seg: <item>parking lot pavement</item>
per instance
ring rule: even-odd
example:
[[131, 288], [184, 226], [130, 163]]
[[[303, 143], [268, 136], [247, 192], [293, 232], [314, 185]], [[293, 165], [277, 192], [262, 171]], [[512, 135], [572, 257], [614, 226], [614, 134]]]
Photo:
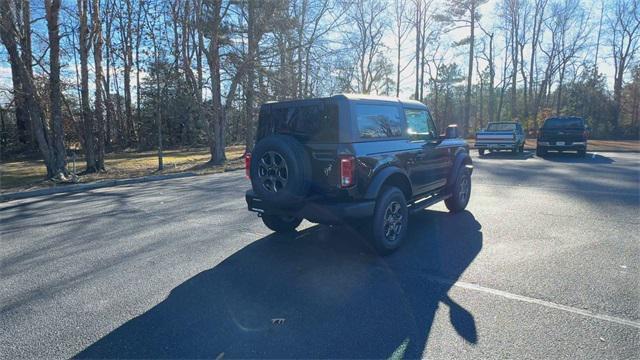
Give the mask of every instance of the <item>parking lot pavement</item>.
[[295, 235], [272, 235], [255, 215], [246, 211], [243, 195], [248, 183], [241, 172], [164, 181], [0, 203], [1, 240], [0, 357], [9, 359], [30, 357], [105, 357], [350, 358], [412, 357], [451, 358], [637, 358], [640, 349], [640, 155], [631, 153], [592, 153], [582, 159], [567, 154], [541, 159], [529, 153], [515, 156], [500, 153], [474, 159], [473, 189], [468, 211], [451, 216], [441, 204], [412, 217], [407, 241], [399, 251], [385, 259], [374, 255], [364, 238], [349, 227], [326, 227], [305, 223]]

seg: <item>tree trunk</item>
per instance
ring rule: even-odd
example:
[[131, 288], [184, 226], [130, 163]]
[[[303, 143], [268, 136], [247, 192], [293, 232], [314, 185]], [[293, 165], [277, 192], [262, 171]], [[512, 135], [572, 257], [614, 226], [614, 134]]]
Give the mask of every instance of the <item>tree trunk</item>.
[[420, 67], [421, 41], [421, 23], [422, 25], [421, 16], [422, 18], [421, 6], [422, 2], [417, 0], [416, 5], [416, 16], [415, 20], [416, 36], [416, 48], [415, 57], [416, 61], [415, 80], [415, 92], [414, 97], [417, 101], [419, 99], [420, 83]]
[[465, 93], [464, 116], [462, 127], [462, 135], [465, 136], [467, 135], [470, 119], [471, 93], [472, 86], [473, 68], [474, 56], [475, 34], [476, 10], [476, 4], [474, 0], [471, 7], [470, 22], [470, 29], [469, 52], [468, 65], [467, 88]]
[[489, 97], [488, 112], [488, 121], [495, 121], [495, 67], [493, 51], [493, 45], [494, 35], [495, 34], [491, 33], [489, 43]]
[[110, 91], [111, 51], [112, 51], [111, 36], [112, 19], [111, 14], [111, 5], [109, 0], [107, 0], [104, 17], [105, 17], [105, 52], [106, 68], [104, 85], [106, 108], [106, 132], [105, 137], [106, 147], [106, 151], [111, 151], [111, 127], [113, 115], [113, 104]]
[[66, 153], [64, 143], [64, 135], [62, 113], [60, 70], [60, 56], [59, 13], [61, 4], [60, 0], [49, 0], [46, 4], [46, 11], [48, 32], [50, 69], [49, 76], [49, 89], [51, 112], [52, 145], [55, 150], [53, 153], [56, 169], [63, 172], [66, 176]]
[[248, 41], [247, 62], [247, 88], [245, 89], [246, 101], [246, 107], [245, 111], [246, 115], [246, 134], [245, 145], [248, 152], [253, 147], [254, 134], [254, 103], [255, 69], [255, 58], [257, 53], [258, 41], [256, 31], [256, 0], [248, 0], [248, 28], [247, 43]]
[[22, 83], [20, 84], [26, 100], [26, 107], [29, 111], [31, 128], [43, 158], [47, 171], [47, 178], [54, 178], [65, 172], [64, 169], [59, 169], [56, 165], [55, 147], [52, 146], [44, 122], [43, 111], [39, 95], [36, 91], [33, 80], [28, 71], [28, 67], [24, 62], [18, 50], [18, 46], [14, 30], [15, 26], [13, 13], [8, 0], [0, 0], [0, 38], [6, 49], [9, 56], [9, 61], [15, 65]]
[[95, 74], [95, 118], [98, 131], [98, 139], [96, 161], [96, 166], [97, 170], [105, 170], [104, 160], [105, 152], [105, 127], [103, 114], [102, 89], [103, 78], [102, 61], [102, 49], [103, 45], [102, 28], [100, 17], [100, 0], [93, 0], [93, 18], [92, 23], [94, 34], [94, 52]]
[[84, 125], [84, 137], [86, 169], [85, 172], [90, 173], [97, 171], [95, 156], [94, 125], [93, 116], [91, 112], [89, 96], [89, 82], [88, 63], [89, 51], [91, 46], [90, 41], [90, 36], [88, 26], [88, 0], [78, 0], [78, 6], [80, 26], [79, 41], [81, 73], [81, 94], [82, 110]]
[[[16, 124], [17, 128], [18, 142], [28, 148], [32, 148], [32, 137], [29, 133], [30, 122], [28, 109], [26, 107], [26, 100], [23, 92], [21, 88], [21, 80], [18, 71], [14, 70], [15, 65], [11, 64], [12, 77], [14, 76], [18, 77], [13, 82], [15, 105]], [[30, 4], [30, 0], [22, 0], [22, 19], [21, 23], [22, 27], [21, 31], [22, 35], [20, 41], [21, 52], [24, 65], [25, 64], [28, 75], [32, 77], [32, 68], [31, 64], [32, 60], [31, 43], [31, 27]]]
[[[222, 109], [221, 98], [220, 72], [219, 39], [222, 5], [221, 0], [213, 0], [212, 10], [213, 18], [211, 22], [211, 27], [212, 33], [207, 54], [211, 78], [212, 106], [212, 116], [210, 126], [212, 129], [209, 130], [213, 138], [209, 142], [211, 157], [210, 163], [215, 164], [222, 164], [226, 160], [225, 155], [225, 135], [224, 137], [225, 116]], [[250, 1], [249, 9], [253, 8]], [[247, 127], [247, 136], [249, 136], [249, 130]]]
[[123, 50], [123, 60], [124, 73], [123, 71], [125, 109], [126, 133], [126, 146], [130, 146], [135, 139], [135, 126], [133, 121], [131, 87], [131, 74], [133, 58], [132, 55], [132, 24], [133, 20], [132, 13], [133, 12], [131, 0], [126, 0], [126, 18], [125, 35], [122, 40]]

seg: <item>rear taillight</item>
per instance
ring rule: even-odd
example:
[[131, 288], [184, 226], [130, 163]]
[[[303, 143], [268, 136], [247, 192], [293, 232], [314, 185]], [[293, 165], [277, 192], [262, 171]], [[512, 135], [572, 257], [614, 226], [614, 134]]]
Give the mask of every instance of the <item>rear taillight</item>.
[[347, 188], [353, 186], [355, 183], [355, 157], [351, 156], [340, 157], [340, 188]]
[[245, 156], [245, 174], [247, 178], [250, 178], [251, 157], [251, 153], [246, 153]]

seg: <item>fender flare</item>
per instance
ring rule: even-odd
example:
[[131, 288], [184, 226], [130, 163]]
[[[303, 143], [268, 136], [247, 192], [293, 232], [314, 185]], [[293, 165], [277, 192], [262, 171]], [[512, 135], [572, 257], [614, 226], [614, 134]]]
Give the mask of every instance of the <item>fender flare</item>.
[[407, 175], [405, 171], [399, 167], [393, 166], [388, 166], [381, 170], [375, 175], [370, 183], [364, 196], [365, 199], [376, 199], [383, 185], [388, 178], [393, 175], [398, 174], [402, 175], [406, 180], [409, 185], [409, 190], [411, 190], [411, 184]]
[[467, 151], [461, 150], [456, 153], [450, 173], [447, 179], [447, 188], [454, 184], [462, 167], [466, 167], [472, 171], [473, 171], [473, 166], [471, 158]]

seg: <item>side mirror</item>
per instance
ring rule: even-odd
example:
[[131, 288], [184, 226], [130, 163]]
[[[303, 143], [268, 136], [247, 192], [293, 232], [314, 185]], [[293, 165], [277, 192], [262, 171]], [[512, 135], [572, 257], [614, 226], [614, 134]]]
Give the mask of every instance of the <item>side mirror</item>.
[[445, 135], [445, 139], [455, 139], [459, 137], [458, 130], [458, 126], [455, 124], [451, 124], [453, 125], [449, 125], [446, 129]]

